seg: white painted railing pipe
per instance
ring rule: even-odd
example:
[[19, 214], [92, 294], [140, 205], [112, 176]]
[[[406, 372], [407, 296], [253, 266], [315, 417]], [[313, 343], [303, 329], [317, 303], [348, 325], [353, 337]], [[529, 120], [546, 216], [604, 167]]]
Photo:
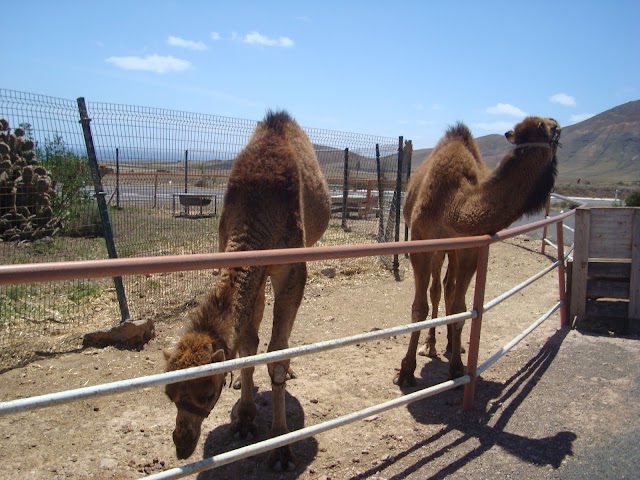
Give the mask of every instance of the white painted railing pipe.
[[516, 345], [539, 326], [561, 307], [562, 302], [559, 302], [521, 333], [494, 354], [477, 368], [477, 375], [479, 376], [494, 364]]
[[308, 355], [368, 341], [373, 341], [415, 331], [461, 321], [475, 317], [475, 312], [464, 312], [444, 317], [355, 335], [282, 350], [274, 351], [247, 357], [239, 358], [207, 365], [125, 380], [98, 385], [9, 401], [0, 403], [0, 415], [61, 404], [89, 397], [96, 397], [114, 394], [145, 387], [161, 385], [208, 376], [217, 373], [226, 372], [300, 356]]
[[214, 456], [201, 461], [167, 470], [143, 478], [147, 480], [161, 480], [174, 479], [219, 467], [227, 464], [305, 439], [332, 429], [337, 428], [388, 410], [412, 403], [437, 394], [463, 385], [470, 382], [469, 374], [464, 376], [423, 389], [374, 406], [370, 407], [315, 425], [303, 428], [286, 434]]
[[552, 264], [511, 289], [496, 297], [483, 305], [483, 311], [487, 312], [506, 299], [512, 296], [537, 280], [546, 274], [557, 268], [561, 261], [557, 261]]

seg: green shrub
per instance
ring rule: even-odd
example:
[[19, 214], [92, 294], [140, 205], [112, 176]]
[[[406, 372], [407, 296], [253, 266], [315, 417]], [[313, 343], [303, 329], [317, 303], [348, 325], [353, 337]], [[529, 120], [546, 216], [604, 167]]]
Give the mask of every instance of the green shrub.
[[640, 191], [637, 191], [629, 195], [624, 198], [625, 205], [629, 207], [640, 207]]

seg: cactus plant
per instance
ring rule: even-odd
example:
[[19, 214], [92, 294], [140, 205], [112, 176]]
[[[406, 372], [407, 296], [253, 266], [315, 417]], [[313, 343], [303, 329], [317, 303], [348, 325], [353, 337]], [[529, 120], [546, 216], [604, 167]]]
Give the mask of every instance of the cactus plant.
[[56, 234], [61, 220], [55, 217], [51, 205], [51, 197], [55, 195], [50, 174], [46, 169], [38, 164], [34, 150], [35, 143], [32, 139], [24, 137], [26, 131], [22, 128], [16, 128], [11, 132], [9, 121], [0, 118], [0, 241], [32, 241]]

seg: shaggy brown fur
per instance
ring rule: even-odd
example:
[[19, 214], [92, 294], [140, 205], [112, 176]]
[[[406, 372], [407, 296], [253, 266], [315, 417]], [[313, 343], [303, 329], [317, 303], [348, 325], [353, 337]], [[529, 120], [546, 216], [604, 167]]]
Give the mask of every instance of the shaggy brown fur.
[[[558, 123], [550, 118], [528, 117], [504, 135], [515, 147], [508, 152], [494, 171], [490, 172], [480, 157], [479, 150], [468, 128], [460, 123], [447, 131], [434, 149], [430, 157], [423, 162], [411, 179], [404, 208], [404, 217], [411, 230], [412, 240], [491, 234], [507, 227], [525, 213], [532, 213], [543, 208], [547, 197], [553, 187], [556, 174], [556, 152], [561, 129]], [[445, 306], [447, 315], [466, 311], [465, 295], [476, 269], [477, 249], [446, 251], [449, 261], [445, 284]], [[410, 255], [415, 281], [415, 293], [412, 309], [412, 322], [425, 321], [429, 309], [426, 295], [431, 277], [439, 282], [441, 268], [445, 252], [423, 252]], [[419, 339], [419, 331], [411, 335], [409, 347], [393, 383], [403, 386], [415, 384], [416, 353]], [[451, 357], [449, 372], [452, 378], [464, 375], [464, 368], [461, 358], [462, 322], [451, 327]], [[432, 301], [440, 295], [440, 285], [432, 293]]]
[[[318, 164], [312, 145], [304, 132], [286, 112], [269, 113], [256, 128], [247, 145], [237, 157], [229, 177], [219, 229], [221, 250], [227, 252], [312, 246], [325, 232], [330, 216], [330, 198], [327, 184]], [[307, 277], [306, 263], [222, 269], [218, 281], [174, 350], [165, 352], [169, 371], [255, 354], [258, 347], [258, 333], [265, 306], [265, 284], [270, 276], [274, 294], [273, 326], [268, 351], [288, 348], [288, 341], [297, 311], [301, 302]], [[175, 430], [173, 436], [178, 458], [188, 458], [196, 448], [202, 422], [216, 404], [225, 381], [225, 374], [217, 374], [210, 377], [167, 385], [166, 393], [178, 408]], [[288, 432], [285, 411], [285, 383], [290, 362], [286, 360], [267, 365], [272, 382], [273, 417], [271, 434], [275, 436]], [[255, 435], [256, 409], [253, 398], [253, 368], [245, 368], [241, 374], [241, 395], [232, 429], [244, 436], [250, 432]], [[288, 445], [271, 452], [270, 463], [274, 468], [290, 468], [296, 461]]]

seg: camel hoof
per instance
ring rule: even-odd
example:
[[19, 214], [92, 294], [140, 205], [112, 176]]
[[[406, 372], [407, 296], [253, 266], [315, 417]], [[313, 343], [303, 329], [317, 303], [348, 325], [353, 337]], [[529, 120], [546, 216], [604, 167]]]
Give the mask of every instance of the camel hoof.
[[233, 422], [231, 426], [231, 431], [233, 436], [237, 435], [240, 439], [246, 439], [250, 433], [253, 439], [256, 439], [258, 431], [257, 425], [253, 422], [241, 422], [238, 420]]
[[399, 387], [412, 387], [416, 385], [416, 380], [412, 373], [408, 373], [400, 370], [396, 375], [392, 382]]
[[241, 380], [239, 377], [233, 384], [233, 389], [238, 390], [242, 389], [241, 388]]
[[[450, 355], [452, 352], [452, 347], [449, 343], [446, 348], [446, 354]], [[465, 348], [461, 346], [461, 353], [466, 353], [466, 349]]]
[[461, 377], [465, 375], [465, 371], [464, 366], [460, 365], [462, 366], [454, 366], [453, 368], [449, 367], [449, 379], [452, 380]]
[[268, 461], [271, 469], [277, 472], [288, 471], [293, 471], [296, 466], [296, 459], [289, 445], [278, 448], [270, 452]]
[[434, 345], [422, 345], [418, 351], [418, 355], [433, 358], [437, 357], [437, 351]]

